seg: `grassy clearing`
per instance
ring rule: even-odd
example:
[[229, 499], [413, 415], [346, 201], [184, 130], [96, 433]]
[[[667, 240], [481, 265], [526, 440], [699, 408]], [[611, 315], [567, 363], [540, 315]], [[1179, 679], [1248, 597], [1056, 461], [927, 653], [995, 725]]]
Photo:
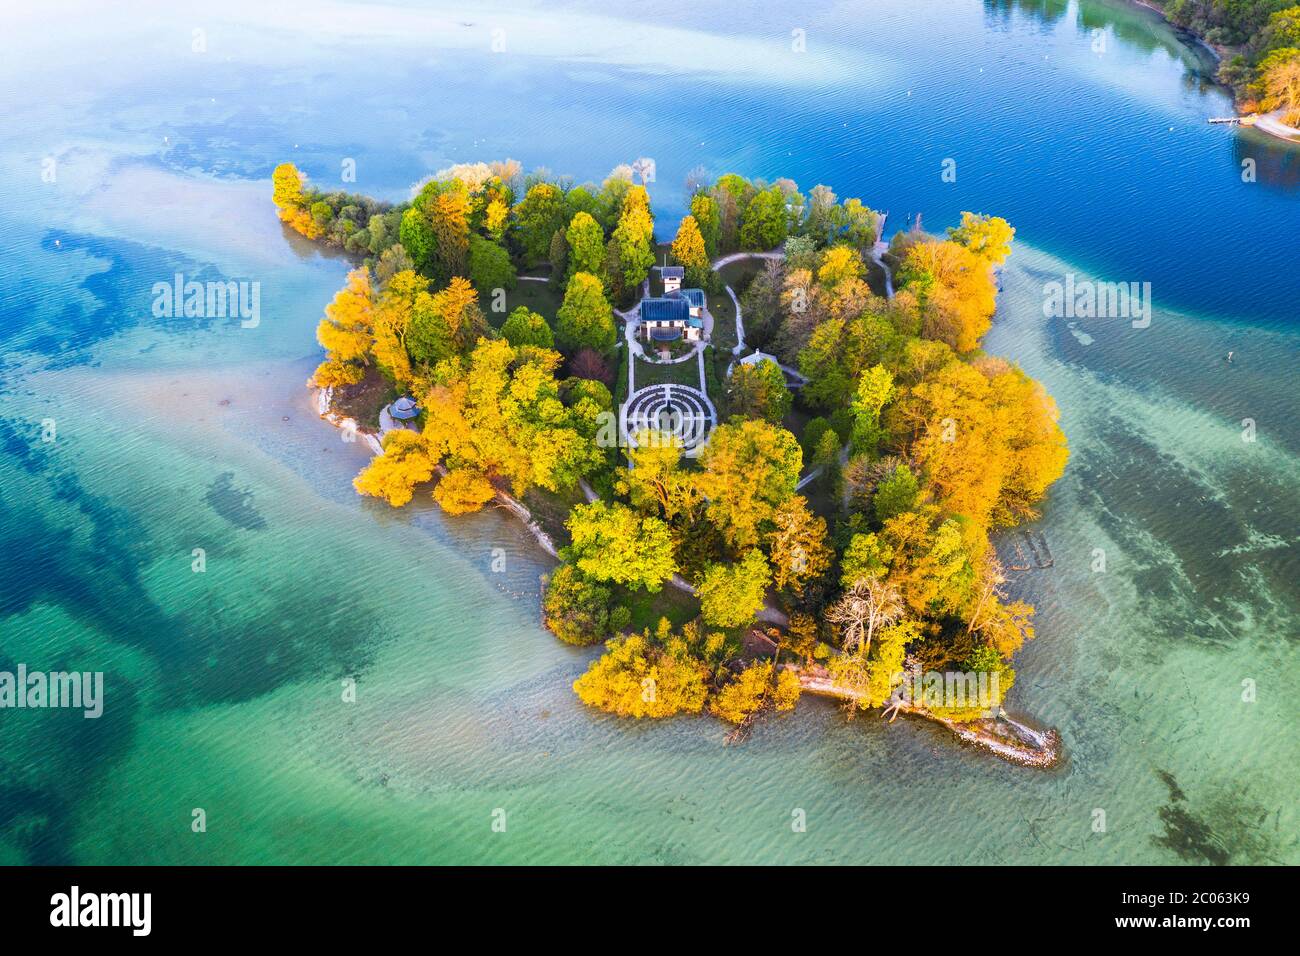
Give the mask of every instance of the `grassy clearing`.
[[556, 314], [563, 301], [564, 289], [553, 289], [550, 282], [519, 281], [515, 289], [507, 291], [505, 295], [506, 306], [504, 311], [493, 312], [491, 296], [481, 296], [481, 306], [493, 327], [500, 328], [511, 311], [522, 305], [539, 314], [554, 328]]
[[668, 364], [652, 363], [637, 358], [634, 374], [634, 385], [637, 390], [650, 385], [669, 384], [685, 385], [696, 388], [700, 388], [698, 360], [694, 359], [683, 362]]
[[724, 284], [731, 286], [739, 297], [758, 273], [766, 267], [766, 260], [758, 258], [746, 258], [725, 265], [718, 272]]
[[718, 350], [730, 353], [737, 343], [735, 316], [736, 308], [724, 290], [718, 293], [707, 294], [708, 308], [714, 320], [711, 341]]
[[644, 590], [634, 591], [619, 587], [615, 590], [614, 603], [626, 605], [631, 613], [630, 630], [639, 633], [646, 628], [655, 629], [661, 617], [667, 617], [676, 628], [694, 619], [700, 614], [699, 602], [695, 597], [666, 583], [659, 592], [652, 594]]

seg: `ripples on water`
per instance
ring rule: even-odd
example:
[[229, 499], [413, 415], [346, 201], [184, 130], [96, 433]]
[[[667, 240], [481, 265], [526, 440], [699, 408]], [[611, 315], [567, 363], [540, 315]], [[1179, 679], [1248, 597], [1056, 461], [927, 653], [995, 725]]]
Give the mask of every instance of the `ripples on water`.
[[[0, 226], [14, 250], [0, 261], [0, 670], [17, 664], [105, 670], [109, 701], [98, 722], [61, 712], [6, 712], [0, 720], [0, 862], [1295, 862], [1295, 667], [1300, 434], [1295, 379], [1296, 152], [1203, 124], [1227, 99], [1203, 79], [1213, 67], [1147, 15], [1121, 4], [901, 3], [806, 7], [807, 59], [789, 60], [786, 14], [669, 4], [655, 20], [681, 26], [660, 63], [630, 63], [596, 6], [575, 6], [550, 29], [508, 33], [514, 56], [492, 59], [458, 33], [423, 37], [411, 11], [364, 8], [379, 32], [336, 49], [215, 22], [205, 62], [169, 45], [190, 35], [192, 10], [164, 14], [145, 41], [81, 22], [29, 72], [46, 87], [0, 109]], [[722, 748], [723, 728], [707, 719], [634, 726], [581, 709], [568, 688], [595, 652], [565, 648], [538, 628], [538, 576], [549, 566], [517, 524], [496, 513], [447, 522], [427, 500], [398, 513], [358, 499], [348, 486], [365, 453], [314, 418], [302, 384], [317, 359], [311, 330], [347, 266], [283, 235], [268, 207], [266, 175], [287, 156], [327, 183], [344, 155], [357, 157], [361, 189], [397, 199], [419, 176], [454, 161], [508, 155], [591, 179], [640, 154], [656, 157], [661, 232], [671, 228], [691, 166], [820, 182], [938, 230], [967, 208], [1008, 215], [1021, 231], [988, 350], [1016, 358], [1057, 397], [1074, 456], [1038, 522], [1058, 560], [1017, 585], [1039, 607], [1039, 637], [1020, 657], [1015, 706], [1062, 729], [1070, 760], [1056, 773], [1025, 771], [959, 747], [938, 727], [845, 715], [821, 700], [759, 726], [745, 747]], [[229, 323], [156, 323], [148, 290], [177, 271], [261, 280], [265, 322], [254, 334]], [[1158, 310], [1151, 329], [1042, 320], [1042, 284], [1069, 271], [1153, 284]], [[88, 99], [69, 65], [82, 43], [106, 50], [115, 84]], [[32, 172], [47, 152], [59, 156], [60, 187], [37, 188]], [[32, 57], [44, 50], [37, 25], [18, 25]], [[1241, 159], [1257, 159], [1259, 183], [1241, 183]], [[208, 833], [189, 832], [192, 808], [208, 811]], [[343, 677], [358, 678], [356, 704], [341, 702]], [[1239, 441], [1244, 417], [1258, 421], [1258, 442]], [[1089, 831], [1096, 807], [1107, 809], [1108, 834]], [[946, 157], [958, 160], [957, 184], [938, 179]], [[493, 809], [507, 811], [507, 833], [490, 833]], [[505, 573], [490, 572], [492, 548], [507, 550]], [[1258, 703], [1241, 703], [1242, 680], [1258, 683]], [[57, 421], [57, 442], [37, 440], [46, 418]], [[1107, 552], [1107, 573], [1090, 570], [1096, 548]], [[807, 833], [790, 830], [794, 810], [807, 813]], [[278, 15], [233, 7], [230, 20]], [[189, 569], [201, 546], [208, 570]]]

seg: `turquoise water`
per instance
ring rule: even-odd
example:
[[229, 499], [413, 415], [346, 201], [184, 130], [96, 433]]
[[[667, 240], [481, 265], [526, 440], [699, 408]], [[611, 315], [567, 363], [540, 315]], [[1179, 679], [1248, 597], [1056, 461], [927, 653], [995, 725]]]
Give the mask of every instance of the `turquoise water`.
[[[370, 4], [145, 6], [130, 18], [84, 8], [2, 15], [13, 53], [0, 64], [0, 345], [0, 666], [105, 671], [105, 715], [97, 721], [66, 711], [0, 711], [0, 862], [523, 862], [1160, 863], [1297, 862], [1299, 495], [1300, 151], [1204, 121], [1231, 109], [1206, 55], [1127, 3], [885, 2], [776, 9], [670, 3], [620, 13], [603, 4], [442, 11]], [[1074, 455], [1039, 521], [1057, 562], [1015, 584], [1039, 608], [1038, 637], [1021, 655], [1012, 708], [1061, 729], [1069, 760], [1053, 773], [1020, 769], [963, 747], [932, 725], [855, 718], [814, 699], [732, 748], [707, 719], [634, 726], [581, 709], [568, 687], [595, 652], [565, 648], [538, 627], [538, 576], [549, 564], [514, 521], [495, 513], [449, 521], [427, 500], [397, 513], [356, 497], [349, 482], [367, 454], [316, 418], [302, 384], [319, 358], [311, 331], [348, 265], [282, 233], [269, 202], [269, 170], [289, 157], [324, 185], [355, 158], [358, 190], [398, 199], [419, 178], [453, 162], [508, 156], [591, 180], [640, 155], [656, 159], [652, 196], [663, 224], [679, 213], [691, 167], [819, 182], [937, 231], [969, 208], [1006, 215], [1020, 230], [988, 350], [1015, 358], [1056, 396]], [[1114, 320], [1044, 320], [1041, 287], [1066, 274], [1151, 283], [1157, 310], [1149, 330]], [[261, 282], [261, 323], [153, 318], [151, 286], [177, 273]], [[356, 703], [341, 700], [345, 677], [357, 679]], [[1241, 441], [1243, 418], [1256, 420], [1257, 441]], [[206, 811], [207, 832], [191, 832], [193, 809]], [[806, 811], [807, 833], [791, 832], [793, 810]], [[193, 548], [205, 549], [206, 572], [191, 572]], [[1255, 159], [1256, 182], [1242, 182], [1242, 160]], [[956, 160], [956, 183], [941, 180], [944, 159]]]

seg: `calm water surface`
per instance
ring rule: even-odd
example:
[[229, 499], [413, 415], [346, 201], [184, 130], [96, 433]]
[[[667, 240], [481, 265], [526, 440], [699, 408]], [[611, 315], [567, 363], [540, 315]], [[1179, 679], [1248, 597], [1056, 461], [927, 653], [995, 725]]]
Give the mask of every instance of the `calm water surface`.
[[[127, 16], [89, 4], [0, 14], [11, 49], [0, 71], [0, 668], [104, 670], [106, 711], [98, 721], [61, 711], [0, 711], [0, 862], [156, 863], [321, 862], [1297, 862], [1299, 563], [1300, 151], [1204, 121], [1231, 110], [1208, 57], [1143, 10], [1120, 2], [880, 0], [868, 4], [718, 5], [671, 2], [619, 12], [608, 4], [443, 8], [371, 4], [139, 4]], [[495, 513], [447, 521], [430, 501], [394, 513], [351, 492], [366, 452], [315, 418], [302, 384], [319, 358], [312, 330], [348, 264], [283, 234], [269, 201], [271, 168], [289, 158], [325, 186], [354, 158], [358, 190], [398, 200], [418, 179], [452, 162], [509, 156], [589, 180], [641, 155], [656, 159], [655, 207], [668, 234], [692, 167], [820, 183], [938, 231], [967, 209], [1006, 215], [1020, 231], [988, 349], [1014, 358], [1056, 395], [1074, 454], [1039, 523], [1057, 562], [1015, 584], [1039, 608], [1038, 637], [1021, 655], [1013, 708], [1061, 729], [1070, 758], [1054, 773], [1024, 770], [965, 749], [931, 725], [856, 718], [813, 699], [732, 749], [709, 719], [635, 726], [580, 709], [568, 686], [595, 652], [565, 648], [538, 627], [538, 576], [548, 564], [515, 523]], [[1151, 283], [1157, 311], [1149, 330], [1109, 320], [1044, 320], [1041, 287], [1068, 274]], [[150, 288], [177, 273], [261, 282], [262, 323], [153, 318]], [[340, 678], [358, 676], [357, 703], [340, 703]], [[491, 573], [492, 549], [507, 549], [506, 573]], [[490, 832], [493, 809], [507, 810], [507, 833]], [[807, 833], [791, 833], [792, 809], [807, 812]], [[206, 550], [207, 572], [191, 573], [192, 549]], [[194, 808], [206, 811], [207, 833], [190, 832]]]

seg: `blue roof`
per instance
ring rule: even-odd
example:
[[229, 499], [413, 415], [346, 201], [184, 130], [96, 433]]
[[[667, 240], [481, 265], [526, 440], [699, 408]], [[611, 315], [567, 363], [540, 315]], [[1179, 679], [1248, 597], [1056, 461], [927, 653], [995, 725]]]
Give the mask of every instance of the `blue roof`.
[[660, 341], [671, 341], [680, 337], [682, 333], [680, 329], [671, 328], [654, 328], [650, 330], [650, 336], [653, 340]]
[[402, 396], [389, 406], [389, 410], [392, 417], [399, 420], [407, 420], [414, 419], [418, 414], [418, 409], [413, 400], [408, 397]]
[[687, 321], [689, 317], [689, 306], [687, 300], [681, 297], [663, 297], [659, 298], [644, 298], [641, 303], [641, 317], [644, 322], [656, 322]]
[[684, 267], [680, 266], [669, 266], [668, 265], [655, 267], [660, 271], [662, 277], [684, 277]]
[[679, 290], [681, 295], [694, 307], [703, 307], [705, 303], [705, 295], [702, 290], [693, 288]]

